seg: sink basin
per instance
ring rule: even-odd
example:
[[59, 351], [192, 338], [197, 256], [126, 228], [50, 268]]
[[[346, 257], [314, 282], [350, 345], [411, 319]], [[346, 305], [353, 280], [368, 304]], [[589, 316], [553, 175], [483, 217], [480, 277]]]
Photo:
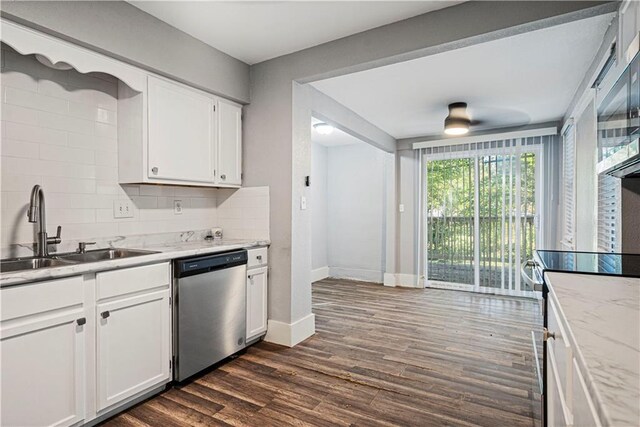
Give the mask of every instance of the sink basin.
[[62, 260], [82, 263], [93, 262], [117, 259], [139, 256], [158, 253], [154, 251], [131, 249], [125, 249], [110, 248], [106, 249], [101, 249], [89, 251], [82, 253], [75, 253], [58, 255], [57, 258]]
[[55, 255], [48, 257], [40, 257], [26, 258], [8, 259], [0, 261], [0, 272], [11, 272], [64, 266], [77, 264], [110, 260], [139, 256], [158, 253], [154, 251], [131, 249], [123, 249], [109, 248], [107, 249], [101, 249], [90, 251], [83, 253], [74, 253]]
[[76, 264], [76, 262], [53, 258], [25, 258], [21, 259], [0, 260], [0, 272], [10, 272], [26, 270], [31, 270], [52, 267], [57, 267]]

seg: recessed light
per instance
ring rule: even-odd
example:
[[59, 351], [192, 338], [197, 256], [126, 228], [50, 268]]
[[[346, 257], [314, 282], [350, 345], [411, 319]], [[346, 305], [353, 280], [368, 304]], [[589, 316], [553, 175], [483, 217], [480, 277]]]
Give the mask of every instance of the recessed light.
[[313, 127], [317, 132], [319, 134], [323, 135], [327, 135], [331, 134], [334, 130], [334, 127], [326, 123], [317, 123], [313, 125]]

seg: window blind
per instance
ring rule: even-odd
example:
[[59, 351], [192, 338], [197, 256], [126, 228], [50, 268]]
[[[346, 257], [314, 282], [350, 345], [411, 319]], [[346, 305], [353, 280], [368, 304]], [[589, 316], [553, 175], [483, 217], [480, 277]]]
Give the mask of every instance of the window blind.
[[568, 126], [563, 135], [563, 170], [562, 193], [563, 215], [562, 237], [561, 242], [567, 249], [571, 250], [575, 249], [575, 150], [575, 125]]
[[602, 174], [598, 176], [598, 236], [597, 241], [599, 250], [607, 252], [619, 252], [619, 242], [620, 206], [620, 179], [607, 175]]

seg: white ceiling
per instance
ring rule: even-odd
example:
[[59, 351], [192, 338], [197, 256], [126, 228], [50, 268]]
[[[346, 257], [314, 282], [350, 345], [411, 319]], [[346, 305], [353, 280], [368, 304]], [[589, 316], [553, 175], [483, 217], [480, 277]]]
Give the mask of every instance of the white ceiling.
[[[334, 130], [331, 134], [327, 135], [322, 135], [315, 131], [312, 126], [312, 131], [311, 138], [312, 142], [320, 144], [327, 147], [332, 147], [356, 144], [364, 142], [357, 138], [352, 136], [337, 128], [334, 128]], [[311, 125], [323, 122], [315, 118], [312, 118]]]
[[453, 5], [463, 1], [442, 1], [301, 1], [297, 2], [277, 1], [128, 1], [133, 5], [202, 41], [250, 65], [380, 26]]
[[458, 101], [467, 102], [472, 119], [484, 122], [473, 128], [477, 130], [558, 120], [562, 117], [596, 53], [613, 15], [604, 15], [427, 57], [316, 82], [312, 85], [396, 138], [441, 134], [449, 103]]

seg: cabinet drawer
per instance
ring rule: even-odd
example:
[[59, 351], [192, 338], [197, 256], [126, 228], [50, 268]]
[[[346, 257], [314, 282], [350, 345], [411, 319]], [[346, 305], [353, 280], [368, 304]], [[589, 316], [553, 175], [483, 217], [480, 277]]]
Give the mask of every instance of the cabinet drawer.
[[4, 288], [0, 292], [1, 307], [0, 320], [4, 321], [34, 314], [82, 304], [83, 300], [83, 280], [82, 276], [75, 276], [56, 280], [31, 283]]
[[170, 272], [169, 263], [162, 263], [160, 264], [148, 265], [99, 273], [96, 275], [97, 287], [97, 300], [138, 292], [145, 290], [169, 285], [170, 281]]
[[260, 267], [267, 266], [268, 262], [268, 247], [259, 248], [253, 249], [248, 250], [248, 262], [247, 267], [248, 269], [252, 268], [256, 268]]

